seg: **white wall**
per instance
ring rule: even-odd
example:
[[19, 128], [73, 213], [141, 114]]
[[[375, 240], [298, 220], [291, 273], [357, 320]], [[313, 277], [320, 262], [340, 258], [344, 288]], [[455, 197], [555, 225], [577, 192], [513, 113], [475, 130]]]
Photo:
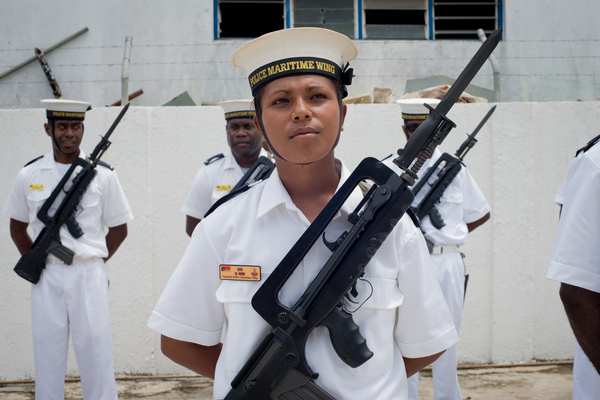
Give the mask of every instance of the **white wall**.
[[[557, 223], [558, 207], [553, 204], [553, 198], [566, 174], [568, 165], [576, 150], [596, 135], [600, 117], [600, 102], [558, 102], [554, 103], [502, 103], [478, 135], [478, 143], [464, 160], [492, 206], [492, 219], [473, 233], [464, 249], [470, 277], [458, 354], [460, 363], [517, 363], [535, 360], [572, 358], [573, 338], [557, 294], [558, 284], [545, 278]], [[222, 110], [217, 107], [131, 107], [111, 138], [112, 145], [103, 159], [116, 168], [135, 215], [129, 226], [129, 236], [109, 264], [111, 316], [114, 342], [115, 369], [118, 374], [156, 374], [189, 373], [160, 354], [158, 336], [145, 325], [154, 305], [189, 241], [184, 231], [185, 217], [180, 211], [194, 176], [206, 158], [226, 148]], [[11, 271], [19, 257], [9, 235], [7, 218], [2, 216], [4, 229], [0, 229], [0, 328], [0, 380], [31, 377], [34, 372], [29, 313], [30, 285]], [[405, 144], [399, 129], [402, 123], [396, 105], [351, 105], [337, 154], [353, 169], [364, 156], [385, 157]], [[0, 198], [4, 205], [17, 171], [29, 160], [50, 150], [51, 144], [43, 129], [45, 114], [41, 109], [0, 110], [3, 143], [1, 153]], [[453, 153], [491, 107], [487, 104], [456, 104], [449, 115], [458, 125], [443, 144], [441, 150]], [[114, 108], [98, 108], [88, 113], [83, 146], [89, 153], [120, 111]], [[69, 363], [69, 374], [78, 374], [72, 352]]]
[[[197, 104], [249, 97], [248, 85], [242, 70], [231, 65], [232, 54], [245, 40], [213, 40], [214, 0], [179, 0], [175, 3], [158, 0], [59, 0], [47, 1], [31, 0], [5, 1], [0, 14], [0, 74], [34, 56], [34, 47], [45, 49], [87, 26], [90, 31], [45, 56], [65, 98], [83, 100], [102, 105], [111, 104], [121, 99], [121, 79], [125, 37], [132, 36], [129, 78], [129, 94], [141, 89], [145, 93], [132, 101], [136, 106], [158, 106], [187, 91]], [[600, 3], [593, 0], [566, 1], [562, 0], [504, 0], [504, 37], [494, 53], [500, 66], [501, 101], [559, 101], [594, 100], [600, 96], [600, 59], [596, 52], [600, 33], [597, 16], [600, 12]], [[351, 64], [356, 76], [349, 90], [351, 96], [373, 93], [374, 87], [395, 89], [398, 98], [404, 93], [407, 80], [443, 75], [455, 79], [480, 45], [479, 41], [447, 40], [356, 40], [360, 54]], [[37, 108], [40, 99], [52, 97], [52, 91], [39, 65], [37, 61], [0, 80], [0, 108]], [[492, 67], [487, 62], [472, 83], [493, 91]]]

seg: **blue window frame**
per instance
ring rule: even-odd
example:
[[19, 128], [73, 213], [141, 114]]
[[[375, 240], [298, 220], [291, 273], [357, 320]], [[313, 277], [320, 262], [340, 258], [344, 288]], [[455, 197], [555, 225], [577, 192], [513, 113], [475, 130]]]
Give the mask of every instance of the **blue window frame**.
[[333, 1], [313, 0], [214, 0], [214, 39], [241, 38], [252, 38], [277, 29], [304, 26], [317, 26], [332, 29], [345, 34], [353, 39], [416, 40], [468, 39], [477, 39], [477, 30], [482, 28], [487, 35], [503, 25], [503, 0], [337, 0]]

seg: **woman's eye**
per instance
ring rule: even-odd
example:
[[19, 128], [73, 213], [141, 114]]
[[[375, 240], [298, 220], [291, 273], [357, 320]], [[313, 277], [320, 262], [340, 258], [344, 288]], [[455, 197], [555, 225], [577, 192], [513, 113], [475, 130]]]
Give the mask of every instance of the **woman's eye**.
[[279, 104], [283, 104], [283, 103], [287, 102], [287, 99], [283, 98], [280, 98], [273, 101], [273, 103], [274, 105]]

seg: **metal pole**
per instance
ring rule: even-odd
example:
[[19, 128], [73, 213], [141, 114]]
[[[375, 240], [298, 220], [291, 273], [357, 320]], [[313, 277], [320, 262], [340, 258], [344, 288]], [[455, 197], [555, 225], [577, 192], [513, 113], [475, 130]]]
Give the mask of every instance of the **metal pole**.
[[132, 41], [132, 37], [127, 35], [125, 43], [124, 55], [122, 69], [122, 85], [121, 104], [124, 106], [129, 102], [128, 93], [129, 73], [130, 57]]
[[[43, 49], [43, 53], [47, 54], [66, 43], [74, 39], [89, 30], [87, 27], [86, 27], [72, 35], [67, 38], [44, 50]], [[6, 71], [0, 75], [0, 80], [6, 76], [7, 76], [21, 68], [36, 60], [37, 60], [37, 56], [33, 56], [20, 64]]]
[[[501, 97], [500, 82], [500, 76], [499, 67], [495, 57], [492, 53], [489, 58], [493, 71], [494, 89], [494, 97], [495, 102], [500, 102]], [[478, 29], [477, 34], [481, 42], [485, 42], [486, 36], [482, 29]]]

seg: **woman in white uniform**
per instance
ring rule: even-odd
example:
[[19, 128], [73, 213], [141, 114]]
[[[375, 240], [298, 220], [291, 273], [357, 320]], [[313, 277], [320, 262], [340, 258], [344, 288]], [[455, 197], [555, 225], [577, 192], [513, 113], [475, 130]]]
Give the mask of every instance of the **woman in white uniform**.
[[[347, 113], [342, 99], [353, 72], [344, 69], [347, 62], [357, 55], [357, 47], [346, 36], [329, 30], [313, 28], [296, 28], [269, 33], [242, 46], [234, 55], [234, 64], [245, 69], [253, 92], [256, 111], [255, 123], [275, 156], [277, 167], [270, 178], [221, 206], [198, 225], [187, 249], [151, 315], [148, 325], [161, 334], [163, 353], [176, 362], [200, 374], [214, 378], [214, 399], [223, 399], [231, 389], [231, 382], [271, 328], [255, 311], [250, 303], [254, 294], [329, 201], [350, 173], [333, 154]], [[315, 383], [336, 399], [405, 399], [407, 395], [407, 377], [429, 364], [457, 340], [457, 334], [437, 281], [422, 234], [406, 216], [401, 219], [366, 268], [364, 279], [356, 286], [358, 309], [352, 316], [374, 355], [357, 369], [347, 366], [334, 351], [327, 329], [319, 327], [312, 332], [306, 344], [306, 360], [319, 375]], [[318, 240], [302, 260], [279, 294], [279, 300], [288, 307], [294, 304], [328, 259], [332, 252]], [[349, 228], [348, 215], [363, 197], [357, 189], [327, 227], [325, 234], [331, 241]], [[239, 278], [227, 273], [231, 269], [255, 276], [253, 280]]]

